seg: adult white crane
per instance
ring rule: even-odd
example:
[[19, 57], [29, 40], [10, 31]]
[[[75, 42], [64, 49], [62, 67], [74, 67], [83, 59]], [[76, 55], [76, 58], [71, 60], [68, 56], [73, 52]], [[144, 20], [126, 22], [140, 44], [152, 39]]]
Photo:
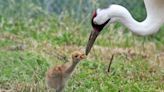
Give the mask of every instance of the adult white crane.
[[133, 33], [143, 36], [149, 35], [154, 33], [158, 32], [158, 31], [160, 27], [164, 22], [164, 0], [144, 0], [145, 5], [147, 13], [147, 16], [145, 20], [141, 22], [136, 21], [131, 15], [128, 10], [124, 7], [119, 5], [115, 5], [115, 4], [109, 6], [108, 8], [104, 9], [96, 9], [98, 10], [94, 12], [92, 19], [92, 25], [93, 29], [90, 35], [88, 43], [86, 49], [86, 56], [90, 51], [98, 35], [106, 24], [115, 23], [113, 22], [118, 21], [120, 22], [129, 28]]

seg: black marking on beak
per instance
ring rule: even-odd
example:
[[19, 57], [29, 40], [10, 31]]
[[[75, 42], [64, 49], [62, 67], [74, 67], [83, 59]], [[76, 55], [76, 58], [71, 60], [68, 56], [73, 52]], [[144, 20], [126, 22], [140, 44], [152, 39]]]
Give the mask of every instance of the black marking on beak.
[[98, 25], [94, 23], [93, 19], [97, 16], [96, 12], [96, 10], [93, 14], [91, 22], [93, 29], [90, 34], [88, 42], [86, 49], [86, 54], [87, 56], [93, 46], [94, 43], [99, 34], [104, 27], [110, 20], [109, 18], [105, 23], [101, 24], [103, 25]]

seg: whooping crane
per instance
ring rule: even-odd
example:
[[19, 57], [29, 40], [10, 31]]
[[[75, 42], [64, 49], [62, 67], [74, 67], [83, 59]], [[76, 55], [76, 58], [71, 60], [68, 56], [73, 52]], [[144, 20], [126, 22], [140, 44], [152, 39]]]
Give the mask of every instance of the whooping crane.
[[91, 33], [90, 34], [89, 40], [86, 49], [86, 56], [90, 51], [90, 50], [92, 47], [94, 43], [94, 42], [101, 31], [106, 24], [110, 24], [116, 22], [114, 21], [118, 21], [120, 22], [126, 26], [134, 33], [138, 35], [144, 36], [153, 34], [154, 33], [158, 32], [158, 31], [160, 27], [164, 22], [164, 0], [144, 0], [145, 5], [147, 13], [147, 16], [145, 20], [141, 22], [136, 21], [129, 12], [126, 8], [120, 5], [116, 5], [114, 4], [109, 6], [108, 8], [104, 9], [97, 9], [96, 13], [95, 11], [92, 18], [92, 25], [93, 29]]

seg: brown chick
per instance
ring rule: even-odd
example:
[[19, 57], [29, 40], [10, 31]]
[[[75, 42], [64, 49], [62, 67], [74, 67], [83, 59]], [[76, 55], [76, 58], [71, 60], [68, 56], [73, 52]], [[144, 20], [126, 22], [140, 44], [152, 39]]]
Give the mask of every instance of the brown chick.
[[85, 54], [81, 52], [77, 51], [75, 51], [72, 55], [72, 62], [70, 62], [60, 65], [54, 66], [56, 67], [51, 68], [47, 71], [46, 78], [46, 80], [47, 86], [56, 90], [56, 92], [62, 92], [69, 77], [74, 70], [76, 66], [79, 62], [81, 60], [85, 58]]

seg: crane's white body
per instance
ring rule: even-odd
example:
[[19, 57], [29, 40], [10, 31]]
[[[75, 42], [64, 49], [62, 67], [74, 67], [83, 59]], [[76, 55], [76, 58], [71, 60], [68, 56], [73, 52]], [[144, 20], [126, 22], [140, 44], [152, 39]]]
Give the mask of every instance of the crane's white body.
[[101, 25], [102, 24], [110, 18], [111, 18], [111, 21], [108, 23], [116, 22], [114, 21], [119, 21], [129, 28], [132, 32], [143, 36], [152, 34], [158, 32], [158, 31], [160, 27], [164, 22], [164, 0], [144, 0], [145, 6], [146, 6], [147, 16], [145, 20], [141, 22], [136, 21], [131, 15], [127, 9], [122, 6], [118, 5], [110, 5], [110, 7], [105, 9], [97, 9], [97, 15], [94, 19], [94, 23]]

